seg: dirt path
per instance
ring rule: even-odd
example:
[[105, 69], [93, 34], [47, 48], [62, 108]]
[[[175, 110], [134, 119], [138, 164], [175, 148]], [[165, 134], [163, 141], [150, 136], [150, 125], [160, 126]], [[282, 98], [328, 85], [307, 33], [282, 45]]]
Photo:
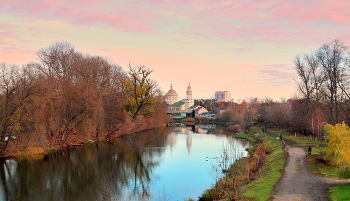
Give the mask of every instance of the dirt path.
[[290, 147], [290, 145], [286, 145], [286, 149], [289, 154], [284, 174], [275, 188], [273, 194], [273, 201], [325, 201], [329, 199], [326, 196], [326, 190], [330, 187], [341, 184], [350, 182], [349, 180], [341, 180], [330, 178], [323, 177], [319, 177], [311, 173], [308, 167], [306, 160], [306, 153], [303, 148], [295, 147]]

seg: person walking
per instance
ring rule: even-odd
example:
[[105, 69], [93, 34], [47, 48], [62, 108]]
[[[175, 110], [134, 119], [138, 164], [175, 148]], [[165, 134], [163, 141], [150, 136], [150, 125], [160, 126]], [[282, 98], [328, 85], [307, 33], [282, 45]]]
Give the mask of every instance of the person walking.
[[280, 139], [282, 142], [282, 134], [280, 134]]
[[308, 148], [308, 154], [311, 155], [311, 151], [312, 149], [310, 145]]

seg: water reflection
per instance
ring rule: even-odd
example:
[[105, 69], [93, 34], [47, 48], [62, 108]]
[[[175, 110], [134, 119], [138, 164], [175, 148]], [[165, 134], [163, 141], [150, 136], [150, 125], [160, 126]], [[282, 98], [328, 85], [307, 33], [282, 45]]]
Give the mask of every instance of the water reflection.
[[[123, 137], [112, 143], [102, 143], [64, 151], [46, 156], [43, 160], [37, 161], [22, 160], [18, 162], [12, 159], [3, 161], [0, 165], [0, 200], [112, 200], [157, 200], [159, 194], [164, 188], [172, 199], [169, 200], [182, 200], [189, 197], [196, 198], [210, 185], [211, 179], [208, 173], [208, 163], [205, 158], [213, 158], [224, 143], [242, 151], [250, 145], [245, 141], [224, 136], [224, 131], [217, 127], [213, 130], [192, 126], [194, 127], [179, 127]], [[204, 134], [197, 134], [203, 132], [207, 134], [216, 130], [216, 135]]]

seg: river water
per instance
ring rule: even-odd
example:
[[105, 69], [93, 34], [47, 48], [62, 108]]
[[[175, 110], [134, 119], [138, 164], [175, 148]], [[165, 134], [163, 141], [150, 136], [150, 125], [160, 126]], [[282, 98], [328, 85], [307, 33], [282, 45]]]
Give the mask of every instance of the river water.
[[196, 200], [206, 189], [211, 187], [215, 180], [212, 168], [217, 166], [221, 153], [225, 150], [230, 150], [232, 160], [247, 155], [246, 148], [250, 146], [249, 142], [226, 135], [228, 131], [223, 128], [210, 125], [201, 126], [176, 127], [125, 136], [109, 143], [102, 143], [66, 150], [48, 155], [41, 160], [32, 161], [8, 159], [0, 163], [0, 200], [60, 201], [65, 200], [136, 200], [182, 200], [192, 198]]

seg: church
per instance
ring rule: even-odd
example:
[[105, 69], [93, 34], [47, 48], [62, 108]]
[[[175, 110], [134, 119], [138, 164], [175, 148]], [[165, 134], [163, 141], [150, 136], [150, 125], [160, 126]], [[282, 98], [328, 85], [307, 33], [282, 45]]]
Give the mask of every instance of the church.
[[186, 99], [182, 99], [181, 101], [178, 101], [178, 95], [174, 89], [173, 88], [172, 84], [171, 83], [170, 89], [165, 95], [165, 101], [167, 102], [168, 106], [168, 111], [183, 111], [189, 108], [194, 105], [194, 101], [192, 98], [192, 93], [190, 84], [189, 82], [186, 93]]
[[183, 100], [178, 101], [178, 95], [176, 91], [173, 88], [172, 84], [171, 83], [170, 89], [165, 95], [165, 101], [167, 102], [168, 106], [167, 111], [171, 116], [176, 118], [176, 117], [180, 118], [184, 117], [189, 116], [191, 115], [193, 110], [197, 111], [198, 107], [200, 107], [201, 111], [206, 108], [204, 108], [199, 106], [195, 106], [194, 104], [194, 100], [192, 97], [192, 92], [191, 87], [189, 82], [186, 93], [186, 99], [181, 99]]

